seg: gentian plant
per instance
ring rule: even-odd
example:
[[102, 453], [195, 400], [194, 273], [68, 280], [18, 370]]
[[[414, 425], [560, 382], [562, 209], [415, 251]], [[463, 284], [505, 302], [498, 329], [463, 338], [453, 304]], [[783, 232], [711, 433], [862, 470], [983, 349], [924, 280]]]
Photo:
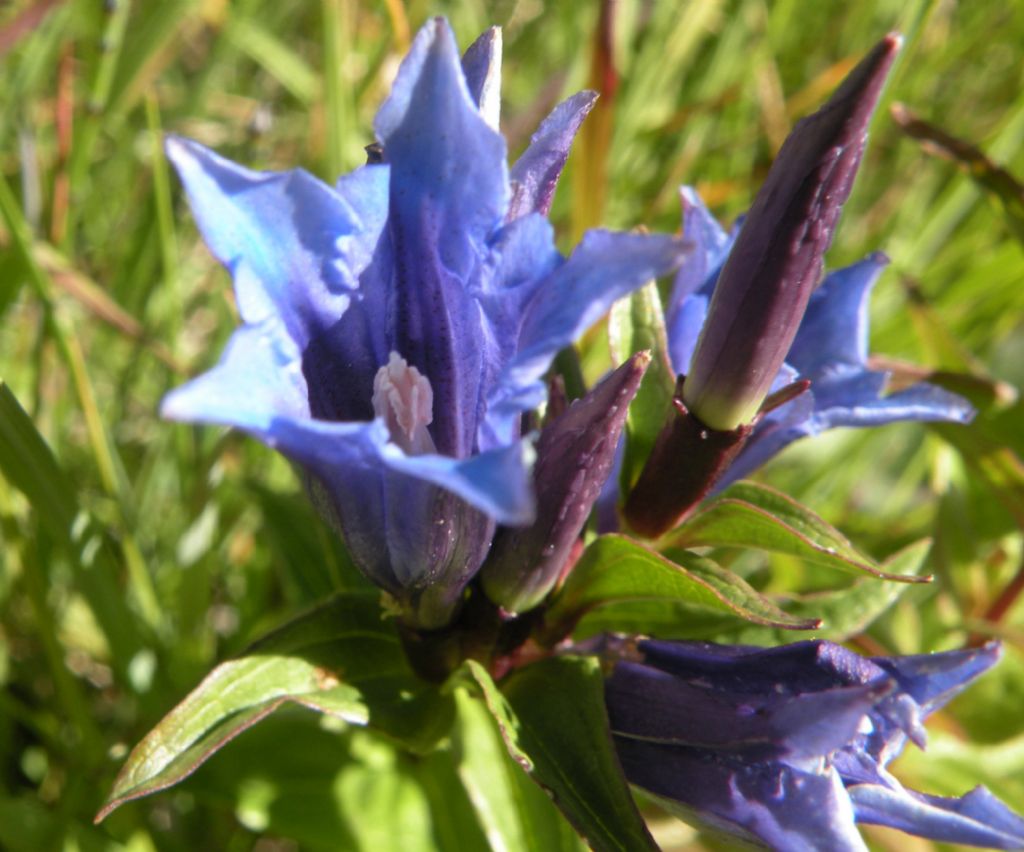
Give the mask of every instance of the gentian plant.
[[[233, 276], [241, 324], [217, 366], [165, 397], [165, 416], [237, 427], [279, 450], [302, 470], [310, 493], [369, 584], [344, 589], [218, 667], [133, 750], [100, 817], [127, 801], [175, 785], [238, 735], [288, 702], [316, 711], [419, 757], [415, 772], [455, 780], [455, 795], [431, 786], [445, 820], [443, 841], [458, 848], [579, 848], [652, 850], [657, 846], [629, 789], [633, 784], [691, 822], [781, 850], [864, 848], [855, 822], [879, 823], [940, 840], [1010, 848], [1024, 842], [1024, 823], [984, 789], [950, 800], [908, 790], [886, 768], [908, 739], [924, 746], [923, 720], [996, 661], [998, 643], [930, 656], [864, 658], [841, 646], [900, 595], [893, 583], [920, 581], [928, 543], [911, 544], [879, 566], [808, 509], [763, 486], [740, 482], [742, 499], [701, 499], [800, 436], [838, 425], [870, 425], [898, 419], [968, 419], [967, 403], [930, 385], [881, 397], [885, 376], [866, 367], [866, 294], [884, 264], [880, 255], [819, 281], [824, 253], [863, 152], [868, 122], [901, 40], [890, 35], [871, 51], [821, 112], [797, 125], [737, 237], [724, 234], [695, 196], [685, 191], [684, 237], [593, 230], [564, 258], [546, 216], [573, 137], [595, 100], [585, 92], [557, 106], [510, 169], [499, 128], [500, 32], [489, 30], [460, 58], [447, 23], [435, 18], [419, 32], [379, 113], [369, 163], [329, 187], [305, 172], [254, 173], [177, 136], [166, 144], [204, 239]], [[664, 345], [626, 346], [615, 367], [571, 400], [553, 360], [611, 307], [644, 305], [661, 318], [656, 279], [677, 271]], [[632, 529], [653, 538], [674, 527], [672, 539], [651, 545], [625, 535], [594, 535], [586, 527], [624, 433], [652, 385], [673, 372], [644, 457], [633, 459], [624, 514]], [[727, 549], [784, 552], [823, 567], [874, 575], [822, 598], [799, 599], [793, 614], [719, 559]], [[724, 620], [778, 647], [672, 641]], [[515, 807], [527, 815], [529, 828], [510, 842], [504, 815]], [[784, 643], [776, 631], [820, 629], [831, 639]]]

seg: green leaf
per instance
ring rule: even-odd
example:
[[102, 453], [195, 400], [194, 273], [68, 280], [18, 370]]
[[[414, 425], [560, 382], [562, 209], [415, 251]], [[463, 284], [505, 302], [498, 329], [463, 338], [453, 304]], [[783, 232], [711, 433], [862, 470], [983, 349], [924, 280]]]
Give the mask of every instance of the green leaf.
[[112, 553], [105, 535], [85, 513], [81, 512], [76, 497], [77, 489], [52, 453], [51, 449], [7, 385], [0, 380], [0, 471], [10, 484], [22, 492], [31, 505], [40, 527], [73, 552], [76, 582], [100, 624], [112, 654], [112, 662], [122, 676], [126, 664], [141, 647], [141, 639], [121, 589], [106, 579], [120, 574], [121, 566]]
[[855, 549], [845, 537], [810, 510], [778, 491], [752, 482], [739, 482], [730, 487], [721, 495], [708, 502], [672, 535], [672, 543], [689, 548], [706, 546], [752, 548], [795, 556], [819, 564], [847, 572], [864, 572], [883, 579], [907, 582], [930, 582], [932, 578], [891, 574], [879, 568], [875, 562]]
[[427, 750], [450, 728], [452, 701], [415, 680], [408, 668], [395, 631], [381, 618], [375, 595], [351, 594], [340, 596], [302, 616], [252, 646], [242, 657], [221, 664], [141, 741], [130, 754], [98, 819], [103, 818], [122, 803], [166, 788], [184, 779], [229, 741], [286, 703], [297, 704], [335, 716], [351, 724], [372, 726], [414, 750]]
[[224, 31], [225, 37], [236, 47], [248, 56], [269, 74], [276, 79], [297, 99], [308, 108], [320, 94], [320, 81], [318, 75], [292, 47], [253, 19], [237, 15], [230, 15]]
[[659, 293], [655, 283], [651, 282], [641, 289], [615, 303], [609, 315], [609, 341], [614, 361], [621, 363], [640, 350], [650, 350], [652, 360], [638, 392], [630, 407], [625, 429], [626, 447], [620, 478], [623, 494], [627, 493], [637, 479], [669, 412], [676, 381], [668, 353], [667, 337]]
[[0, 380], [0, 470], [9, 481], [24, 494], [34, 508], [41, 523], [59, 540], [68, 541], [78, 509], [74, 496], [75, 489], [58, 464], [45, 440], [38, 433], [33, 422], [5, 383]]
[[673, 561], [633, 540], [619, 535], [606, 535], [595, 540], [587, 549], [552, 602], [546, 617], [546, 632], [555, 639], [563, 636], [588, 612], [594, 609], [645, 600], [669, 603], [677, 602], [696, 605], [704, 609], [730, 614], [758, 624], [789, 629], [812, 629], [820, 623], [817, 619], [797, 618], [786, 613], [740, 578], [709, 559], [683, 550], [673, 552]]
[[[586, 657], [561, 657], [548, 659], [519, 670], [504, 682], [500, 692], [484, 669], [474, 662], [467, 663], [466, 670], [481, 691], [487, 708], [497, 724], [509, 755], [551, 796], [555, 804], [594, 850], [657, 850], [633, 800], [613, 748], [604, 706], [603, 679], [597, 659]], [[527, 848], [546, 848], [531, 842]]]
[[[786, 606], [793, 615], [817, 616], [821, 618], [822, 626], [814, 631], [815, 637], [841, 642], [860, 634], [893, 605], [912, 586], [905, 582], [878, 581], [872, 578], [860, 578], [846, 588], [800, 596]], [[919, 575], [926, 565], [932, 542], [925, 538], [902, 549], [881, 565], [885, 571], [903, 576]], [[791, 640], [779, 631], [750, 625], [745, 625], [737, 629], [729, 624], [724, 632], [715, 637], [720, 640], [743, 644], [770, 645], [780, 644]]]
[[455, 691], [457, 720], [452, 736], [452, 745], [458, 773], [494, 852], [514, 852], [531, 848], [569, 852], [579, 852], [585, 848], [577, 835], [538, 785], [532, 781], [519, 763], [509, 754], [494, 716], [479, 697], [462, 688]]

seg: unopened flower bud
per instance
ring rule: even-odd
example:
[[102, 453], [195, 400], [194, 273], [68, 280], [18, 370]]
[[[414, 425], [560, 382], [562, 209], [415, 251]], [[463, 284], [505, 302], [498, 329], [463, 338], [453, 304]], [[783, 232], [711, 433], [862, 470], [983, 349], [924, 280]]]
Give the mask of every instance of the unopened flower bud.
[[847, 78], [821, 110], [799, 122], [781, 148], [743, 226], [719, 280], [682, 391], [687, 408], [706, 426], [725, 432], [752, 422], [778, 373], [796, 333], [810, 297], [822, 276], [823, 256], [832, 239], [842, 205], [848, 197], [866, 143], [868, 126], [887, 76], [902, 42], [901, 36], [892, 33], [881, 40]]
[[534, 477], [537, 494], [537, 520], [530, 527], [504, 528], [496, 535], [492, 550], [481, 571], [483, 586], [489, 598], [508, 612], [524, 612], [536, 606], [558, 582], [568, 564], [572, 549], [611, 468], [629, 404], [635, 395], [651, 358], [650, 353], [642, 352], [635, 355], [544, 428], [538, 441]]

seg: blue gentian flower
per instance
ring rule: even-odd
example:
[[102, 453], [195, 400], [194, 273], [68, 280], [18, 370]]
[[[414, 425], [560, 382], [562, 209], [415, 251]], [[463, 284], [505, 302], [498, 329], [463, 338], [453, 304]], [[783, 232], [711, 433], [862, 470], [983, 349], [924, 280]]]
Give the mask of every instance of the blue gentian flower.
[[606, 682], [606, 704], [618, 754], [627, 778], [687, 821], [779, 850], [866, 850], [854, 822], [881, 824], [940, 841], [1003, 849], [1024, 847], [1024, 821], [981, 786], [959, 798], [943, 798], [908, 790], [885, 768], [909, 740], [923, 748], [925, 739], [922, 721], [998, 660], [998, 642], [974, 649], [929, 655], [867, 659], [828, 641], [807, 641], [771, 649], [690, 642], [642, 641], [618, 662]]
[[491, 29], [461, 59], [446, 21], [435, 18], [421, 29], [375, 122], [379, 158], [328, 186], [305, 172], [259, 173], [242, 168], [187, 140], [172, 138], [166, 143], [205, 241], [233, 276], [241, 324], [217, 367], [166, 397], [162, 412], [173, 419], [235, 425], [276, 448], [304, 469], [322, 508], [339, 526], [355, 561], [366, 575], [396, 598], [409, 625], [429, 629], [447, 624], [489, 547], [495, 524], [523, 525], [534, 516], [530, 445], [520, 435], [520, 417], [545, 399], [544, 374], [556, 354], [606, 311], [613, 301], [651, 278], [675, 270], [683, 251], [672, 237], [592, 231], [566, 260], [556, 249], [545, 213], [574, 132], [594, 101], [588, 92], [568, 100], [545, 121], [522, 158], [508, 170], [505, 141], [497, 130], [500, 35]]
[[[868, 368], [868, 303], [870, 292], [889, 260], [883, 253], [875, 253], [856, 264], [828, 273], [810, 296], [804, 316], [771, 388], [773, 392], [802, 378], [810, 381], [810, 390], [762, 416], [744, 446], [717, 484], [718, 489], [752, 472], [792, 442], [837, 427], [868, 427], [903, 421], [927, 421], [968, 422], [975, 412], [963, 398], [924, 381], [889, 395], [885, 393], [889, 373]], [[694, 248], [678, 271], [666, 311], [666, 321], [670, 360], [678, 373], [687, 371], [721, 271], [742, 223], [727, 233], [720, 226], [691, 187], [682, 189], [684, 233]]]

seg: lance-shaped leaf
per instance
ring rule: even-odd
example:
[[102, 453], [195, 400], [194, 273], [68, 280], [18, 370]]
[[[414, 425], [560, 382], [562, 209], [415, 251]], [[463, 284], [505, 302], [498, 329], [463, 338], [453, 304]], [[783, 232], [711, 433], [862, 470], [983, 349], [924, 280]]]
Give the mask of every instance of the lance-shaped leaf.
[[553, 657], [515, 672], [498, 689], [484, 669], [474, 662], [467, 663], [467, 672], [475, 682], [499, 728], [509, 755], [543, 788], [592, 849], [602, 852], [628, 852], [657, 849], [634, 802], [613, 749], [603, 697], [603, 682], [598, 661], [591, 657]]
[[[930, 539], [923, 539], [900, 550], [879, 565], [882, 571], [900, 578], [901, 582], [879, 581], [874, 577], [863, 577], [844, 588], [806, 594], [787, 602], [787, 611], [796, 616], [813, 616], [821, 619], [822, 626], [815, 630], [815, 637], [838, 642], [845, 641], [862, 633], [910, 589], [909, 577], [923, 575], [932, 544]], [[748, 624], [737, 626], [723, 624], [720, 628], [713, 627], [704, 633], [729, 642], [765, 646], [781, 644], [791, 640], [784, 631]]]
[[538, 605], [554, 586], [566, 568], [572, 549], [612, 467], [616, 449], [629, 408], [651, 359], [650, 353], [642, 352], [634, 356], [544, 428], [537, 443], [534, 479], [537, 496], [537, 520], [527, 528], [503, 528], [495, 538], [491, 553], [481, 571], [484, 588], [490, 598], [509, 612], [524, 612]]
[[372, 726], [415, 750], [427, 750], [446, 732], [452, 717], [452, 701], [417, 681], [410, 672], [392, 625], [382, 620], [373, 596], [353, 594], [342, 596], [305, 614], [257, 643], [239, 658], [221, 664], [132, 750], [97, 818], [102, 819], [123, 803], [170, 787], [187, 777], [228, 742], [286, 703], [294, 703], [338, 717], [351, 724]]
[[555, 596], [545, 618], [545, 630], [548, 639], [557, 640], [567, 634], [584, 615], [593, 609], [644, 600], [686, 603], [710, 610], [734, 615], [754, 623], [792, 629], [813, 629], [821, 623], [816, 619], [803, 619], [790, 616], [736, 575], [722, 568], [711, 560], [686, 551], [675, 552], [673, 561], [627, 537], [607, 534], [599, 538], [588, 547], [564, 585]]
[[708, 502], [673, 535], [673, 542], [686, 547], [714, 546], [752, 548], [795, 556], [847, 572], [865, 572], [882, 579], [909, 582], [930, 582], [931, 576], [895, 575], [880, 569], [873, 560], [857, 551], [843, 535], [810, 510], [780, 492], [763, 485], [745, 481], [733, 485], [720, 496]]
[[508, 729], [501, 726], [486, 703], [464, 688], [454, 692], [458, 713], [452, 733], [452, 754], [457, 772], [492, 849], [507, 852], [532, 848], [562, 852], [583, 852], [586, 848], [576, 832], [557, 809], [543, 789], [524, 771], [524, 767], [510, 752], [503, 737]]
[[687, 377], [683, 395], [688, 408], [705, 424], [717, 430], [730, 430], [752, 421], [786, 357], [812, 292], [821, 278], [823, 256], [830, 243], [842, 205], [848, 197], [865, 146], [868, 126], [886, 78], [903, 40], [891, 33], [864, 58], [820, 111], [798, 123], [782, 147], [752, 207], [721, 274]]
[[[713, 635], [718, 641], [764, 646], [783, 644], [793, 640], [790, 630], [736, 620], [736, 616], [676, 601], [661, 599], [642, 599], [611, 603], [588, 612], [573, 632], [574, 639], [581, 641], [602, 633], [641, 634], [667, 639], [705, 639]], [[847, 587], [786, 598], [781, 603], [790, 617], [821, 621], [813, 636], [839, 642], [860, 634], [912, 587], [906, 582], [880, 582], [876, 577], [862, 577]], [[888, 573], [904, 576], [922, 573], [931, 544], [927, 539], [902, 549], [880, 565]]]

